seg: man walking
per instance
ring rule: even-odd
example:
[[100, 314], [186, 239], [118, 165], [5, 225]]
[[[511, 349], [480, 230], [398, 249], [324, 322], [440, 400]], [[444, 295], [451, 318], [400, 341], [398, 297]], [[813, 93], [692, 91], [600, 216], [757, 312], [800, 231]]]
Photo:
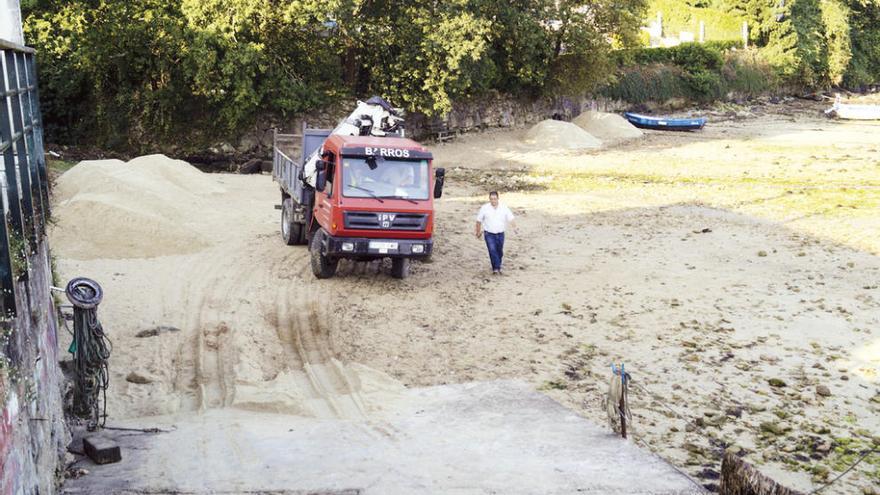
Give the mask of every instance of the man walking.
[[484, 204], [480, 209], [476, 217], [475, 236], [479, 239], [481, 234], [485, 233], [485, 240], [488, 250], [493, 273], [500, 275], [502, 271], [503, 248], [506, 228], [509, 223], [515, 232], [514, 216], [508, 208], [499, 202], [499, 197], [497, 191], [491, 191], [489, 195], [489, 203]]

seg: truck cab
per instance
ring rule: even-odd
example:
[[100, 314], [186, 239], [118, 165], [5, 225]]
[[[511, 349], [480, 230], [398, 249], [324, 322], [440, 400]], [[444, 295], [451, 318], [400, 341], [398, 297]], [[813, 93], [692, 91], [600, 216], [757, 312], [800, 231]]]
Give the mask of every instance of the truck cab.
[[315, 166], [314, 177], [304, 177], [305, 171], [301, 165], [285, 172], [277, 167], [294, 166], [277, 144], [285, 140], [276, 135], [274, 174], [282, 187], [282, 236], [288, 244], [309, 244], [313, 272], [320, 279], [334, 276], [339, 259], [366, 261], [389, 257], [392, 261], [392, 277], [403, 278], [408, 275], [410, 259], [423, 259], [432, 255], [433, 246], [434, 199], [442, 196], [444, 169], [432, 170], [432, 154], [417, 142], [403, 137], [355, 136], [332, 134], [325, 130], [303, 129], [303, 160], [313, 152], [315, 144], [320, 140], [320, 159]]

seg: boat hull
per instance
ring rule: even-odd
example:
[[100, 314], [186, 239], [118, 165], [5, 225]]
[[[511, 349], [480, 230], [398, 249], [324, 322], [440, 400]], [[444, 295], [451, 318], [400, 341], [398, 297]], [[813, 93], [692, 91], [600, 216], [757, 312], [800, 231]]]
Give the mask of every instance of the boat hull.
[[702, 129], [708, 120], [702, 117], [685, 119], [677, 118], [658, 118], [627, 112], [624, 115], [627, 120], [635, 126], [644, 129], [682, 131], [690, 131]]
[[849, 120], [880, 120], [880, 105], [861, 105], [837, 104], [830, 109], [829, 113], [833, 113], [837, 118]]

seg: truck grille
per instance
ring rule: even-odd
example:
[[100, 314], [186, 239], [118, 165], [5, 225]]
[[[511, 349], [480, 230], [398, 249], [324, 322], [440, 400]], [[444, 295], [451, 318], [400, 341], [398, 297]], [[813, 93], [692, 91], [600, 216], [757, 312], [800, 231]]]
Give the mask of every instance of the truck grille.
[[394, 230], [417, 231], [424, 231], [426, 227], [428, 215], [424, 214], [384, 212], [344, 212], [344, 223], [346, 229], [377, 230]]

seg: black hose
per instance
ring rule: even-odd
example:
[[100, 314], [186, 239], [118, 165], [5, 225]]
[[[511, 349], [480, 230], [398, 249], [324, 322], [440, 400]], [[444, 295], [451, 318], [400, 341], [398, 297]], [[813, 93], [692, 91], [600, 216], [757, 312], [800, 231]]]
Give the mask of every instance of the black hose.
[[106, 422], [106, 390], [109, 385], [109, 358], [112, 348], [112, 344], [107, 337], [97, 317], [97, 307], [103, 296], [103, 292], [98, 282], [85, 278], [76, 278], [69, 282], [65, 291], [74, 308], [74, 333], [71, 351], [74, 355], [75, 385], [74, 396], [74, 414], [89, 420], [87, 426], [90, 431], [95, 430], [100, 420], [102, 428]]

